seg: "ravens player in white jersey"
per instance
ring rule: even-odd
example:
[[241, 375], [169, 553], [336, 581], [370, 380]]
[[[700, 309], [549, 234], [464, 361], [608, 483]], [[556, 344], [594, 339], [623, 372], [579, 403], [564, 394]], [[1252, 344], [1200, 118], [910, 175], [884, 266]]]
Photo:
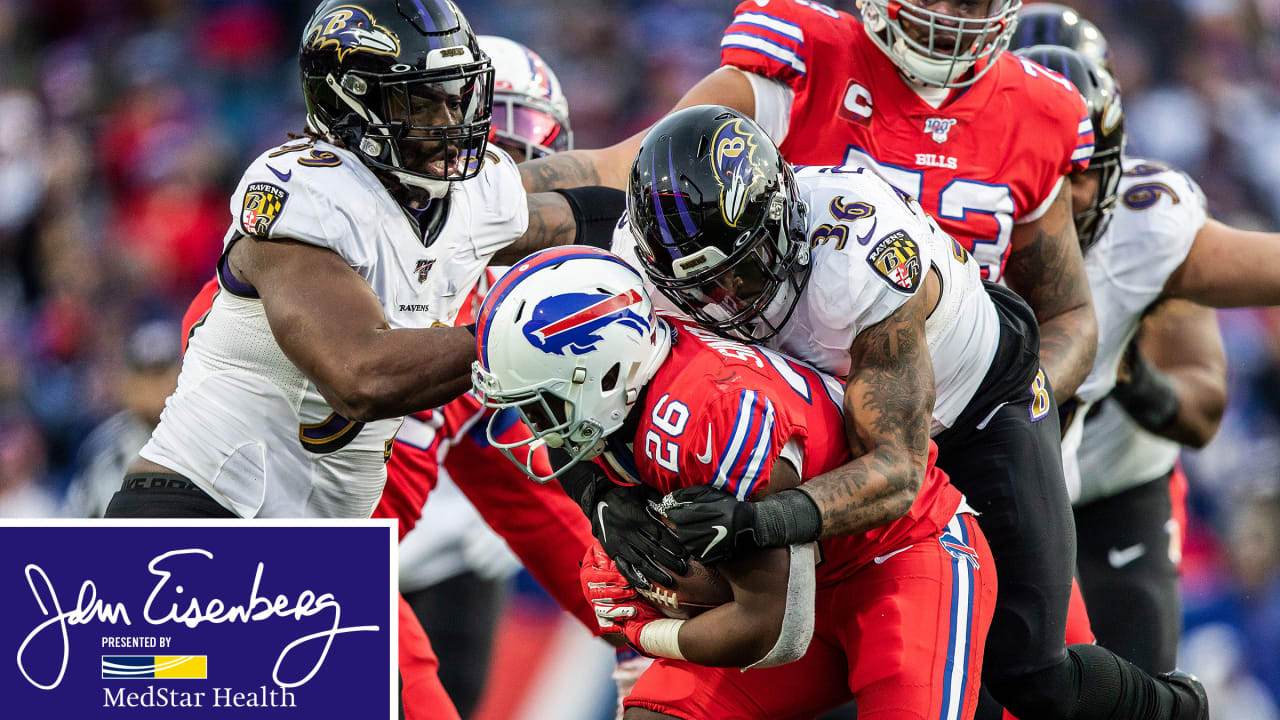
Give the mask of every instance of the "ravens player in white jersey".
[[[1171, 547], [1169, 481], [1178, 454], [1175, 441], [1204, 444], [1215, 431], [1225, 398], [1221, 343], [1208, 308], [1280, 304], [1280, 234], [1242, 231], [1210, 218], [1201, 189], [1189, 176], [1160, 163], [1123, 155], [1124, 131], [1120, 95], [1108, 71], [1096, 60], [1066, 47], [1034, 46], [1017, 52], [1062, 74], [1078, 87], [1095, 117], [1095, 154], [1088, 171], [1073, 186], [1077, 228], [1098, 313], [1100, 342], [1094, 368], [1078, 390], [1064, 444], [1064, 458], [1079, 523], [1081, 584], [1098, 640], [1157, 672], [1173, 668], [1180, 623], [1176, 582], [1176, 547]], [[1164, 338], [1165, 345], [1149, 342], [1143, 346], [1166, 357], [1191, 355], [1169, 374], [1154, 368], [1134, 340], [1142, 333]]]
[[583, 207], [621, 207], [620, 194], [589, 189], [525, 196], [515, 166], [502, 150], [487, 148], [493, 93], [493, 70], [460, 10], [449, 0], [370, 0], [359, 5], [332, 0], [321, 3], [304, 30], [299, 57], [309, 136], [265, 152], [249, 166], [231, 198], [232, 221], [218, 266], [220, 291], [191, 338], [177, 390], [107, 513], [111, 516], [367, 517], [384, 489], [386, 455], [403, 415], [440, 405], [465, 391], [475, 343], [469, 330], [449, 326], [487, 264], [511, 263], [533, 249], [607, 234], [616, 213], [604, 224], [583, 211]]
[[767, 136], [747, 118], [719, 107], [701, 106], [674, 113], [650, 131], [631, 171], [627, 204], [640, 266], [663, 294], [701, 323], [733, 337], [763, 341], [847, 379], [845, 414], [854, 461], [799, 488], [751, 504], [708, 486], [678, 490], [668, 515], [689, 552], [706, 559], [723, 559], [742, 547], [775, 547], [858, 532], [900, 516], [918, 485], [921, 451], [932, 433], [939, 446], [938, 463], [977, 510], [998, 567], [1001, 587], [985, 653], [1002, 672], [983, 679], [1013, 712], [1028, 717], [1105, 718], [1124, 711], [1151, 718], [1204, 718], [1208, 709], [1199, 685], [1188, 677], [1159, 681], [1101, 647], [1063, 644], [1075, 561], [1074, 527], [1063, 475], [1056, 406], [1037, 355], [1039, 334], [1030, 308], [1007, 289], [980, 281], [974, 260], [907, 197], [862, 168], [800, 168], [794, 180]]

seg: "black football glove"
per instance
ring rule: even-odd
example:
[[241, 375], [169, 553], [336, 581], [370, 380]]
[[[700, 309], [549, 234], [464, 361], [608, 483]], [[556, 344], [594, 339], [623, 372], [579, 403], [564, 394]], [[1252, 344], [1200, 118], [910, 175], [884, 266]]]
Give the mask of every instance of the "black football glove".
[[678, 489], [663, 502], [664, 515], [675, 525], [675, 534], [689, 554], [700, 562], [709, 564], [726, 560], [741, 551], [767, 547], [784, 547], [816, 540], [821, 536], [822, 520], [818, 507], [807, 493], [795, 488], [775, 493], [757, 502], [738, 501], [734, 495], [707, 485]]
[[687, 573], [686, 554], [680, 542], [668, 527], [649, 510], [649, 501], [658, 498], [657, 492], [643, 486], [625, 486], [613, 484], [595, 494], [593, 507], [588, 513], [594, 534], [620, 571], [635, 588], [649, 589], [652, 580], [669, 587], [676, 585], [671, 572], [681, 575]]
[[709, 485], [676, 489], [664, 504], [664, 514], [675, 524], [675, 535], [688, 553], [701, 563], [710, 564], [732, 558], [738, 551], [758, 548], [755, 533], [756, 512], [755, 503], [738, 501], [734, 495]]

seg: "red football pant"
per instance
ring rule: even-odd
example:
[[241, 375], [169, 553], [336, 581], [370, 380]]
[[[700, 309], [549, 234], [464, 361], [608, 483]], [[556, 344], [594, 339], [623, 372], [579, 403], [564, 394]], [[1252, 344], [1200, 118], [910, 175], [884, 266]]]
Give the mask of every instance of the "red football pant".
[[[466, 394], [442, 408], [409, 416], [397, 435], [388, 468], [388, 481], [374, 516], [399, 518], [402, 537], [416, 523], [430, 490], [435, 487], [441, 465], [482, 516], [486, 523], [505, 540], [533, 577], [566, 609], [594, 634], [601, 634], [595, 616], [582, 594], [578, 576], [578, 564], [592, 538], [589, 523], [576, 503], [569, 499], [557, 483], [540, 484], [532, 480], [487, 442], [485, 432], [491, 414], [474, 395]], [[499, 439], [506, 443], [528, 434], [528, 429], [518, 422], [502, 429]], [[529, 451], [522, 447], [513, 453], [520, 458]]]
[[439, 662], [419, 621], [404, 598], [399, 596], [398, 663], [403, 684], [402, 691], [402, 702], [406, 720], [460, 720], [457, 710], [440, 682], [438, 675]]
[[969, 720], [976, 710], [985, 641], [997, 595], [995, 566], [988, 545], [971, 515], [958, 515], [947, 529], [975, 554], [950, 553], [937, 538], [919, 542], [896, 554], [881, 556], [884, 562], [867, 565], [836, 585], [817, 591], [815, 633], [806, 656], [785, 666], [743, 672], [735, 668], [709, 668], [661, 658], [643, 675], [624, 704], [691, 720], [798, 720], [811, 717], [856, 698], [860, 720]]

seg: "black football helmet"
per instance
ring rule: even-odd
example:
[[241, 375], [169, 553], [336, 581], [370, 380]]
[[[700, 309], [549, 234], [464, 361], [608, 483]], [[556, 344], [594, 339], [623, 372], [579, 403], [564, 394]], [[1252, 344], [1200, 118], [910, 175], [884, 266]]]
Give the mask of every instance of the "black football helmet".
[[465, 180], [479, 173], [490, 127], [494, 78], [489, 58], [482, 52], [465, 17], [450, 0], [363, 0], [358, 4], [331, 0], [321, 3], [304, 30], [300, 51], [301, 74], [309, 129], [345, 145], [372, 168], [391, 174], [399, 181], [439, 197], [447, 191], [449, 181]]
[[1073, 49], [1111, 73], [1109, 48], [1106, 38], [1095, 24], [1079, 15], [1077, 11], [1067, 6], [1053, 3], [1037, 3], [1023, 6], [1019, 12], [1017, 28], [1008, 49], [1013, 51], [1037, 45], [1056, 45]]
[[1088, 171], [1100, 171], [1098, 188], [1089, 207], [1073, 216], [1082, 252], [1087, 250], [1099, 239], [1109, 223], [1115, 208], [1119, 183], [1122, 172], [1121, 161], [1125, 142], [1123, 109], [1117, 86], [1109, 72], [1080, 52], [1062, 46], [1040, 45], [1017, 50], [1015, 54], [1029, 59], [1063, 76], [1074, 84], [1087, 104], [1094, 133], [1094, 147]]
[[809, 249], [806, 238], [806, 207], [797, 194], [793, 173], [769, 137], [750, 118], [726, 107], [705, 105], [684, 109], [663, 119], [646, 135], [630, 172], [628, 187], [628, 211], [640, 261], [649, 278], [666, 297], [701, 324], [731, 338], [757, 343], [775, 335], [788, 320], [809, 277]]

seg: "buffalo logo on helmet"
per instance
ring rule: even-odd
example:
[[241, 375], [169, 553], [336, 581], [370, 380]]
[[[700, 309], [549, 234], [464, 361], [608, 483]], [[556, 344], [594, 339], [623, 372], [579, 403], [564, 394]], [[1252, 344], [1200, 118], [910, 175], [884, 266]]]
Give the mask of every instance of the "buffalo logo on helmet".
[[560, 355], [582, 355], [595, 350], [603, 338], [598, 332], [616, 322], [637, 332], [642, 338], [651, 328], [651, 320], [632, 309], [644, 300], [635, 289], [615, 295], [600, 293], [567, 293], [544, 298], [533, 310], [532, 319], [523, 325], [522, 331], [531, 344], [546, 353]]
[[723, 219], [731, 227], [736, 227], [751, 195], [749, 191], [755, 186], [764, 185], [769, 169], [757, 156], [759, 143], [740, 117], [721, 124], [713, 136], [712, 159], [717, 181], [720, 186], [720, 208]]
[[919, 247], [903, 230], [896, 230], [880, 240], [867, 257], [867, 261], [876, 273], [885, 280], [895, 289], [910, 294], [918, 288], [922, 277], [922, 267]]
[[252, 183], [246, 188], [241, 215], [241, 226], [246, 234], [267, 238], [272, 227], [278, 219], [289, 195], [287, 191], [271, 183]]
[[356, 5], [341, 5], [320, 16], [309, 29], [307, 36], [307, 46], [317, 50], [336, 48], [339, 61], [343, 61], [350, 53], [361, 52], [396, 57], [400, 52], [400, 41], [394, 32], [376, 22], [367, 10]]

